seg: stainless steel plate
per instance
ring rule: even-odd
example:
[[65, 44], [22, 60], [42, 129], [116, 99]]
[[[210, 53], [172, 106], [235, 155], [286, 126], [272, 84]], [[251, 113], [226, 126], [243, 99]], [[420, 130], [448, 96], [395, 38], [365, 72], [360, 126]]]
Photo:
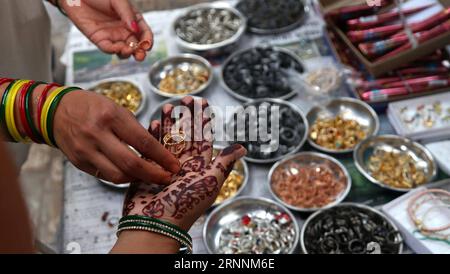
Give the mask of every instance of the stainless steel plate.
[[[161, 96], [168, 97], [173, 97], [193, 95], [198, 94], [204, 91], [211, 85], [214, 75], [213, 70], [211, 64], [207, 60], [202, 57], [196, 55], [190, 54], [180, 54], [182, 55], [173, 56], [157, 62], [152, 65], [149, 74], [149, 78], [151, 89], [152, 91]], [[170, 71], [176, 68], [186, 69], [193, 64], [199, 65], [208, 71], [209, 76], [208, 81], [196, 90], [195, 90], [190, 93], [181, 95], [179, 94], [173, 94], [161, 91], [158, 87], [162, 79], [164, 79]]]
[[[254, 48], [249, 48], [237, 51], [228, 57], [223, 64], [221, 68], [220, 75], [220, 82], [221, 86], [225, 89], [225, 91], [235, 98], [241, 101], [248, 102], [254, 100], [258, 100], [258, 99], [247, 97], [233, 90], [226, 84], [224, 76], [225, 69], [232, 60], [237, 57], [248, 51], [252, 50]], [[273, 46], [269, 47], [277, 51], [282, 52], [286, 54], [292, 58], [296, 62], [302, 66], [303, 70], [305, 70], [305, 66], [302, 63], [299, 57], [293, 52], [287, 49], [280, 47], [276, 47]], [[286, 100], [291, 98], [295, 96], [300, 92], [303, 87], [301, 85], [294, 89], [289, 93], [283, 96], [274, 99], [279, 99]], [[291, 80], [292, 85], [301, 83], [301, 78], [300, 80], [296, 79]]]
[[293, 240], [292, 247], [289, 251], [289, 253], [293, 253], [298, 243], [299, 235], [299, 229], [298, 224], [291, 212], [282, 205], [268, 199], [262, 198], [240, 197], [219, 206], [208, 216], [203, 229], [203, 237], [204, 243], [209, 254], [214, 254], [218, 253], [218, 250], [220, 238], [224, 226], [235, 221], [236, 220], [249, 213], [255, 213], [256, 215], [263, 216], [268, 212], [272, 212], [277, 211], [287, 213], [290, 217], [293, 223], [295, 231], [295, 239]]
[[[293, 210], [301, 212], [311, 212], [330, 207], [334, 206], [342, 202], [346, 197], [350, 191], [352, 183], [351, 177], [348, 172], [344, 165], [334, 158], [330, 156], [324, 154], [312, 152], [302, 152], [284, 159], [276, 163], [271, 169], [268, 176], [268, 187], [270, 192], [275, 199], [287, 207]], [[296, 162], [300, 164], [308, 165], [315, 164], [325, 164], [329, 165], [331, 169], [335, 171], [336, 176], [340, 173], [344, 174], [346, 182], [346, 186], [344, 190], [338, 196], [335, 201], [321, 208], [302, 208], [291, 205], [282, 200], [274, 191], [272, 188], [272, 176], [274, 172], [284, 164], [289, 162]]]
[[369, 158], [375, 149], [380, 149], [388, 151], [397, 150], [407, 153], [416, 161], [416, 166], [422, 170], [423, 170], [426, 176], [426, 183], [429, 183], [433, 181], [437, 174], [437, 165], [431, 153], [423, 146], [406, 138], [394, 135], [383, 135], [381, 136], [375, 136], [367, 139], [359, 144], [354, 151], [354, 160], [357, 168], [369, 181], [382, 187], [392, 190], [403, 192], [406, 192], [412, 189], [396, 188], [383, 183], [372, 177], [367, 164]]
[[[303, 146], [306, 141], [309, 130], [309, 124], [305, 116], [301, 110], [295, 105], [289, 102], [279, 99], [275, 99], [268, 98], [264, 99], [259, 99], [253, 100], [243, 105], [244, 108], [248, 106], [259, 104], [265, 102], [281, 105], [287, 106], [290, 108], [300, 116], [302, 121], [297, 122], [304, 125], [304, 133], [300, 141], [293, 150], [286, 154], [282, 155], [272, 158], [262, 159], [256, 158], [252, 158], [248, 156], [244, 157], [245, 160], [249, 162], [260, 164], [274, 163], [290, 155], [294, 154], [300, 150]], [[228, 124], [232, 122], [232, 120], [228, 120]]]
[[[366, 129], [367, 137], [369, 137], [377, 134], [380, 126], [379, 119], [375, 111], [367, 104], [359, 100], [346, 97], [331, 100], [329, 103], [324, 106], [314, 106], [309, 112], [306, 117], [311, 127], [318, 119], [331, 118], [341, 115], [345, 119], [354, 120], [358, 122], [362, 127]], [[329, 153], [348, 153], [353, 151], [355, 149], [336, 150], [325, 148], [315, 143], [310, 137], [309, 132], [308, 133], [308, 141], [310, 145], [319, 150]]]
[[[330, 208], [321, 210], [314, 213], [307, 219], [302, 227], [300, 235], [300, 245], [303, 253], [308, 254], [308, 250], [306, 249], [305, 240], [305, 233], [307, 228], [313, 223], [315, 218], [319, 216], [328, 210], [330, 210], [347, 207], [352, 207], [356, 208], [360, 210], [364, 210], [372, 212], [378, 215], [386, 221], [390, 225], [391, 225], [394, 230], [399, 231], [399, 230], [395, 223], [390, 220], [389, 218], [379, 211], [371, 207], [367, 206], [363, 204], [351, 203], [343, 203]], [[399, 245], [398, 255], [403, 252], [403, 241]], [[397, 239], [400, 240], [402, 239]]]
[[[175, 19], [172, 25], [172, 33], [178, 46], [188, 51], [201, 53], [203, 55], [217, 55], [229, 50], [240, 41], [245, 32], [247, 25], [247, 21], [245, 17], [236, 9], [228, 3], [224, 2], [215, 2], [211, 3], [204, 3], [192, 6], [188, 8], [181, 14]], [[202, 9], [209, 9], [213, 8], [220, 9], [225, 9], [240, 17], [241, 25], [235, 34], [230, 38], [215, 44], [198, 44], [190, 43], [182, 39], [177, 35], [175, 30], [178, 20], [182, 20], [186, 15], [195, 10]]]

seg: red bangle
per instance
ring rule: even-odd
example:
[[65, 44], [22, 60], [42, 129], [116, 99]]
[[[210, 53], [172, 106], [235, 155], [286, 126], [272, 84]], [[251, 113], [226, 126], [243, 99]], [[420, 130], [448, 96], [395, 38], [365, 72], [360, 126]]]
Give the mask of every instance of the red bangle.
[[61, 85], [54, 83], [50, 83], [52, 84], [48, 84], [42, 93], [40, 98], [39, 98], [37, 110], [38, 124], [39, 131], [42, 132], [42, 131], [41, 122], [40, 124], [42, 113], [43, 107], [49, 91], [50, 91], [50, 89], [54, 87], [58, 87]]
[[19, 93], [19, 108], [20, 120], [23, 127], [27, 136], [34, 142], [37, 143], [37, 140], [33, 133], [27, 120], [26, 117], [25, 97], [27, 93], [30, 88], [34, 83], [34, 81], [30, 81], [22, 87]]
[[8, 83], [12, 81], [13, 81], [13, 79], [7, 78], [0, 78], [0, 85], [2, 85], [6, 83]]

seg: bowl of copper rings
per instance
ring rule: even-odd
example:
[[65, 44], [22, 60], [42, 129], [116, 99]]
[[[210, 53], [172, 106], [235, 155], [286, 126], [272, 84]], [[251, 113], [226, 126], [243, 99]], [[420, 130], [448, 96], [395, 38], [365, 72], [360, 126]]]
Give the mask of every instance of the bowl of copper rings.
[[345, 167], [337, 160], [327, 155], [313, 152], [301, 152], [280, 161], [273, 166], [269, 173], [269, 189], [273, 197], [278, 201], [290, 209], [302, 212], [310, 212], [336, 205], [343, 201], [348, 194], [351, 188], [351, 178]]
[[249, 162], [261, 164], [273, 163], [280, 160], [289, 155], [296, 153], [305, 143], [309, 126], [305, 116], [297, 106], [284, 100], [276, 99], [259, 99], [246, 103], [241, 107], [237, 108], [227, 123], [227, 138], [235, 143], [239, 143], [247, 149], [247, 156], [244, 158]]
[[376, 113], [368, 104], [356, 99], [343, 97], [332, 100], [324, 106], [314, 106], [306, 116], [310, 126], [308, 137], [308, 141], [311, 146], [326, 153], [351, 153], [359, 143], [368, 138], [378, 133], [380, 125], [378, 117]]
[[392, 135], [381, 135], [372, 137], [360, 143], [354, 151], [354, 158], [355, 164], [360, 173], [364, 175], [369, 181], [384, 188], [397, 191], [404, 192], [417, 188], [433, 181], [437, 174], [437, 165], [431, 153], [425, 147], [418, 143], [403, 137]]
[[263, 198], [240, 197], [219, 206], [208, 216], [203, 229], [203, 240], [209, 254], [292, 254], [298, 245], [299, 235], [299, 228], [296, 220], [290, 211], [282, 205], [271, 200]]
[[213, 72], [211, 64], [205, 58], [191, 54], [182, 54], [159, 61], [153, 64], [150, 70], [149, 75], [151, 90], [160, 96], [169, 97], [193, 95], [203, 92], [210, 86], [213, 79]]
[[304, 67], [297, 55], [289, 50], [283, 48], [270, 46], [264, 47], [260, 46], [239, 51], [231, 55], [224, 63], [220, 76], [221, 85], [230, 95], [241, 101], [249, 101], [254, 99], [269, 98], [288, 99], [294, 96], [300, 91], [302, 87], [299, 83], [300, 76], [304, 71]]
[[136, 116], [140, 115], [144, 109], [147, 101], [147, 95], [139, 84], [133, 81], [122, 79], [116, 78], [118, 79], [109, 79], [101, 82], [88, 90], [90, 90], [106, 97], [112, 100], [118, 105], [123, 107], [127, 109], [131, 112]]
[[[214, 202], [213, 206], [217, 206], [236, 197], [242, 193], [246, 186], [249, 180], [249, 176], [250, 176], [247, 164], [246, 164], [245, 160], [241, 159], [235, 163], [231, 172], [223, 184], [219, 194]], [[220, 152], [221, 148], [215, 146], [213, 152], [213, 158]]]
[[231, 5], [225, 2], [217, 2], [215, 3], [206, 3], [195, 5], [187, 9], [176, 18], [173, 24], [172, 28], [176, 43], [183, 49], [189, 51], [198, 53], [202, 55], [218, 55], [231, 50], [238, 44], [245, 33], [247, 21], [245, 17], [236, 9]]
[[301, 0], [241, 0], [235, 7], [246, 16], [248, 21], [248, 28], [250, 32], [257, 34], [277, 34], [286, 32], [295, 29], [303, 23], [307, 17], [307, 8]]
[[302, 228], [300, 238], [300, 243], [303, 253], [308, 254], [401, 254], [403, 250], [403, 239], [396, 225], [383, 214], [377, 210], [365, 205], [352, 203], [343, 203], [333, 207], [321, 210], [314, 213], [307, 219]]

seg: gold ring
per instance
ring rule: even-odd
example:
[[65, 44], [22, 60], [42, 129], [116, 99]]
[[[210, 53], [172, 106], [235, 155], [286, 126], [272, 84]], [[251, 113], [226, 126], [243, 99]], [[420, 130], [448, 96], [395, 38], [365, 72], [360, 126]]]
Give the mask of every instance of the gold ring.
[[135, 42], [132, 41], [128, 43], [128, 46], [134, 51], [135, 51], [139, 48], [139, 44]]
[[179, 131], [178, 133], [167, 133], [163, 138], [164, 147], [170, 150], [174, 155], [178, 155], [183, 151], [186, 146], [186, 141], [185, 143], [186, 135], [183, 131]]

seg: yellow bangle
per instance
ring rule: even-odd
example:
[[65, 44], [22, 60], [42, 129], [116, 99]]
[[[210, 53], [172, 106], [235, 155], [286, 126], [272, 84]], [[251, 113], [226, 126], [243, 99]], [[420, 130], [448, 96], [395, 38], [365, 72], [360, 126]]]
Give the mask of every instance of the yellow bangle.
[[21, 136], [16, 126], [14, 112], [15, 114], [15, 101], [18, 93], [22, 86], [31, 81], [27, 80], [20, 80], [15, 83], [11, 88], [11, 90], [6, 101], [5, 119], [8, 130], [13, 139], [17, 142], [23, 143], [27, 143], [31, 140], [30, 139], [26, 137], [25, 138]]
[[48, 145], [53, 146], [48, 134], [47, 123], [48, 114], [51, 104], [57, 95], [67, 88], [65, 87], [60, 87], [56, 89], [47, 97], [42, 110], [41, 120], [40, 123], [41, 123], [42, 135], [45, 141]]

